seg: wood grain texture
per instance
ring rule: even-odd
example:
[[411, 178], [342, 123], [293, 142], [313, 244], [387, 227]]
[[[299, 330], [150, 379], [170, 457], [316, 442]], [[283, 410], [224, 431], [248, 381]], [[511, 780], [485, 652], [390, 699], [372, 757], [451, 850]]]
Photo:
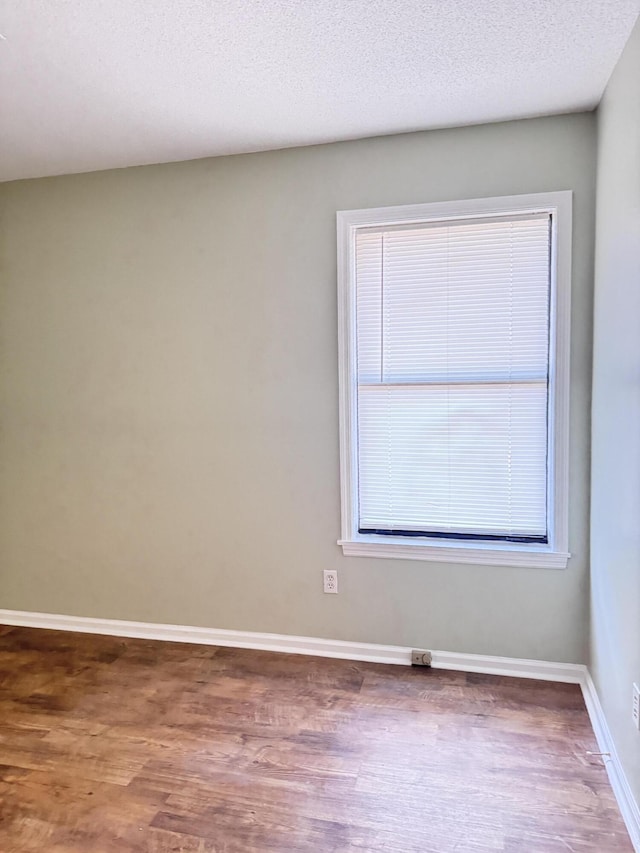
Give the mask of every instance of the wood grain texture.
[[632, 849], [600, 760], [586, 755], [597, 748], [578, 686], [241, 650], [6, 627], [0, 629], [0, 850], [4, 853], [244, 853], [294, 851], [421, 853], [587, 853], [630, 853]]

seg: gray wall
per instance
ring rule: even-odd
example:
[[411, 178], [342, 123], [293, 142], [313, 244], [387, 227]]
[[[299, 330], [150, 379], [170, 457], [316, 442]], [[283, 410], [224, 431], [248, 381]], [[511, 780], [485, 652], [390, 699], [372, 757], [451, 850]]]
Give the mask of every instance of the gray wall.
[[640, 735], [631, 722], [632, 682], [640, 683], [640, 27], [638, 23], [611, 79], [598, 112], [599, 145], [597, 195], [593, 406], [591, 555], [592, 559], [591, 612], [592, 650], [592, 672], [616, 745], [636, 798], [640, 803]]
[[[317, 636], [573, 662], [587, 659], [588, 466], [595, 163], [595, 116], [581, 114], [2, 185], [0, 405], [0, 607]], [[570, 547], [574, 555], [566, 571], [470, 566], [343, 557], [337, 545], [339, 522], [335, 211], [340, 209], [564, 189], [575, 191], [572, 368]], [[340, 571], [340, 595], [322, 595], [321, 570]]]

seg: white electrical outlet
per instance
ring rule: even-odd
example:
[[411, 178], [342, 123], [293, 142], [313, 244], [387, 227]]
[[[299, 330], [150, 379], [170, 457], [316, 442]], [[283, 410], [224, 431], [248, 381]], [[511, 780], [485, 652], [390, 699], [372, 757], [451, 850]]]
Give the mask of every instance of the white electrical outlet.
[[632, 718], [635, 726], [640, 732], [640, 687], [634, 683], [633, 686], [632, 713]]
[[337, 571], [331, 570], [323, 570], [324, 593], [338, 593], [338, 576]]

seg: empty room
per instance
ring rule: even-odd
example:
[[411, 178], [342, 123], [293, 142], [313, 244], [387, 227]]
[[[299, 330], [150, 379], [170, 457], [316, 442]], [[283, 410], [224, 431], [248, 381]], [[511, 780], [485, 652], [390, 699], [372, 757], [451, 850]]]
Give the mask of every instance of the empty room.
[[640, 853], [640, 0], [0, 0], [0, 853]]

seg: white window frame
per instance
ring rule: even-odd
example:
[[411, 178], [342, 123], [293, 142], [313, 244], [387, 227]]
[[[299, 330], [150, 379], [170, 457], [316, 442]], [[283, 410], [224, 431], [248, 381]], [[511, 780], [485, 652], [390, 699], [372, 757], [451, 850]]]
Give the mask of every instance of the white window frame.
[[[339, 542], [345, 555], [538, 568], [565, 568], [569, 559], [568, 544], [570, 313], [572, 220], [572, 191], [545, 193], [342, 211], [337, 212], [339, 349], [340, 447], [342, 534]], [[551, 213], [549, 404], [549, 467], [548, 471], [549, 543], [473, 542], [432, 538], [419, 539], [358, 533], [357, 416], [355, 240], [359, 228], [521, 214]]]

